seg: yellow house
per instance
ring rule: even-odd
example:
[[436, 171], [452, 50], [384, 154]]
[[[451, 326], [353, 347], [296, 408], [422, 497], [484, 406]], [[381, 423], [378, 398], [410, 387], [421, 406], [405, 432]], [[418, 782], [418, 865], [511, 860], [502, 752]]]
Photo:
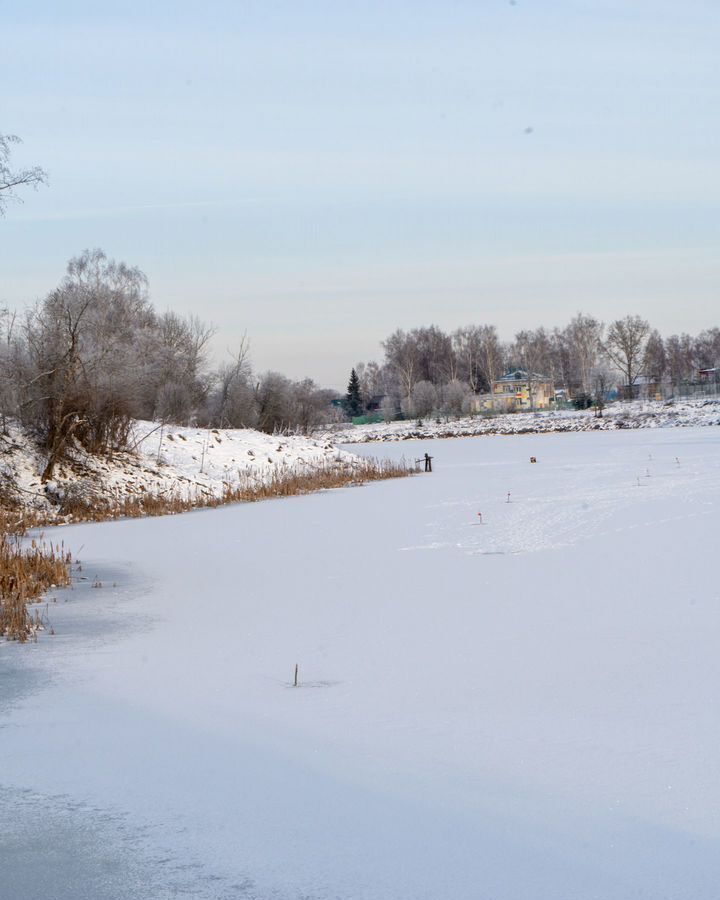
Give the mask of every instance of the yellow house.
[[495, 410], [513, 411], [553, 408], [555, 401], [555, 394], [553, 381], [547, 376], [518, 369], [510, 372], [493, 382], [492, 389], [492, 405]]

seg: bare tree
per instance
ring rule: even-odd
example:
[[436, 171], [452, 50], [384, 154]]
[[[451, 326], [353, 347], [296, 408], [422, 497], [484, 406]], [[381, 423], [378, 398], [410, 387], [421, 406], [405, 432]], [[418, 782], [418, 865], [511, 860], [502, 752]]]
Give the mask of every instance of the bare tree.
[[539, 328], [533, 331], [522, 331], [516, 334], [512, 349], [513, 357], [522, 369], [526, 372], [530, 405], [533, 411], [535, 407], [535, 392], [538, 381], [542, 378], [549, 378], [554, 381], [552, 373], [553, 365], [552, 338], [544, 328]]
[[42, 184], [47, 184], [47, 174], [43, 169], [37, 166], [13, 170], [10, 163], [11, 149], [13, 145], [21, 144], [21, 139], [15, 135], [6, 135], [0, 134], [0, 215], [4, 215], [8, 201], [21, 201], [16, 192], [18, 188], [29, 187], [35, 189]]
[[660, 334], [657, 330], [652, 330], [648, 336], [645, 347], [643, 357], [643, 369], [649, 380], [655, 384], [659, 385], [662, 381], [667, 370], [667, 357], [664, 342]]
[[206, 384], [201, 376], [210, 339], [214, 333], [212, 326], [207, 326], [195, 316], [184, 318], [171, 310], [158, 317], [151, 335], [151, 346], [147, 354], [148, 365], [146, 375], [149, 409], [148, 416], [166, 421], [185, 421], [191, 418], [195, 409], [205, 402]]
[[360, 383], [360, 393], [362, 401], [366, 408], [373, 398], [378, 396], [383, 393], [383, 375], [382, 370], [378, 363], [370, 360], [367, 364], [360, 362], [355, 367]]
[[628, 398], [632, 398], [634, 394], [635, 383], [639, 374], [650, 326], [647, 321], [638, 316], [629, 315], [611, 323], [603, 347], [605, 353], [611, 362], [619, 369], [626, 381]]
[[158, 318], [148, 299], [147, 280], [141, 270], [107, 259], [102, 251], [93, 249], [70, 261], [63, 283], [27, 314], [24, 331], [24, 354], [15, 369], [22, 397], [18, 406], [22, 421], [34, 431], [49, 456], [42, 478], [49, 480], [57, 463], [75, 440], [90, 452], [101, 453], [126, 445], [133, 419], [143, 415], [175, 420], [185, 416], [189, 404], [201, 401], [205, 383], [202, 374], [203, 352], [211, 331], [194, 318], [185, 320], [169, 312]]
[[502, 370], [504, 362], [504, 355], [503, 348], [499, 340], [495, 326], [489, 325], [479, 326], [478, 332], [479, 342], [477, 358], [478, 371], [481, 377], [478, 386], [480, 390], [490, 391], [494, 382], [499, 376]]
[[381, 344], [385, 353], [387, 362], [398, 380], [403, 398], [409, 398], [415, 383], [418, 379], [418, 349], [414, 337], [401, 329], [397, 329]]
[[333, 391], [320, 389], [311, 378], [307, 378], [296, 382], [292, 385], [291, 392], [292, 416], [290, 426], [306, 434], [310, 433], [316, 428], [327, 421], [331, 401], [334, 395]]
[[331, 401], [337, 396], [336, 392], [319, 388], [311, 379], [307, 378], [294, 382], [277, 372], [268, 372], [261, 375], [255, 390], [255, 397], [258, 417], [256, 426], [261, 430], [271, 433], [293, 431], [309, 432], [330, 419]]
[[249, 354], [249, 341], [245, 333], [241, 339], [238, 349], [233, 353], [231, 361], [220, 366], [215, 374], [215, 384], [210, 401], [211, 413], [211, 421], [222, 427], [253, 427], [257, 421], [257, 412], [254, 391], [251, 383], [252, 373]]
[[27, 338], [35, 374], [27, 384], [29, 395], [25, 404], [35, 410], [34, 419], [49, 456], [42, 474], [43, 483], [51, 478], [56, 464], [63, 454], [71, 437], [84, 421], [87, 392], [80, 383], [85, 378], [81, 359], [82, 331], [92, 299], [68, 285], [54, 292], [27, 318]]
[[565, 330], [556, 327], [549, 336], [551, 364], [549, 371], [552, 375], [556, 387], [568, 388], [572, 382], [572, 357], [570, 344]]
[[671, 335], [665, 342], [665, 349], [669, 374], [671, 382], [675, 387], [685, 382], [689, 382], [693, 380], [697, 367], [695, 356], [695, 350], [693, 338], [689, 334]]
[[604, 360], [599, 360], [592, 370], [590, 374], [592, 393], [596, 417], [603, 417], [603, 413], [606, 403], [606, 398], [612, 382], [611, 375], [608, 365]]
[[593, 376], [598, 360], [601, 349], [603, 326], [597, 319], [579, 312], [564, 329], [563, 335], [567, 345], [569, 357], [569, 381], [566, 385], [575, 391], [579, 390], [586, 395], [590, 395], [593, 390]]
[[277, 372], [270, 371], [261, 375], [256, 387], [255, 391], [258, 414], [258, 427], [263, 431], [271, 433], [284, 430], [288, 428], [292, 419], [291, 383], [289, 379]]
[[437, 386], [455, 378], [458, 366], [451, 338], [435, 325], [413, 329], [409, 334], [399, 328], [382, 343], [387, 363], [394, 373], [399, 384], [402, 397], [406, 399], [411, 397], [414, 385], [419, 381], [427, 381]]
[[467, 383], [474, 393], [491, 390], [492, 384], [499, 376], [502, 366], [502, 351], [495, 327], [490, 325], [469, 325], [457, 329], [452, 335], [452, 342], [456, 365], [456, 379]]
[[0, 416], [2, 432], [7, 435], [7, 419], [17, 413], [18, 395], [18, 366], [17, 355], [19, 351], [15, 333], [16, 313], [12, 312], [6, 308], [0, 308]]
[[426, 380], [437, 386], [454, 377], [455, 369], [455, 363], [452, 342], [449, 336], [436, 326], [431, 326], [414, 329], [410, 334], [417, 347], [417, 367], [419, 380]]
[[712, 327], [701, 332], [697, 337], [695, 341], [695, 352], [698, 364], [698, 368], [710, 368], [720, 366], [720, 328], [716, 327]]

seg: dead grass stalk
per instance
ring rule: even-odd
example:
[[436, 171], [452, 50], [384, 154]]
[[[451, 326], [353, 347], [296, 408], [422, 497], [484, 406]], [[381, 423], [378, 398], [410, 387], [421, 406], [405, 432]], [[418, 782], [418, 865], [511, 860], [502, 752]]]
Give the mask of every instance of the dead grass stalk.
[[177, 514], [194, 509], [211, 507], [240, 502], [252, 502], [279, 497], [288, 497], [393, 478], [406, 477], [418, 471], [408, 463], [366, 458], [352, 463], [339, 463], [335, 461], [308, 469], [300, 467], [278, 467], [274, 472], [260, 476], [247, 473], [241, 476], [237, 482], [227, 482], [221, 496], [198, 484], [193, 490], [179, 489], [157, 494], [146, 492], [118, 498], [97, 497], [90, 499], [73, 496], [62, 503], [60, 510], [61, 515], [76, 522]]
[[29, 614], [27, 605], [39, 599], [49, 588], [63, 586], [70, 583], [69, 571], [71, 556], [62, 543], [57, 546], [37, 538], [25, 543], [16, 529], [10, 530], [16, 523], [8, 520], [6, 514], [0, 513], [0, 522], [4, 530], [0, 538], [0, 637], [23, 642], [32, 637], [44, 623], [37, 612], [34, 617]]

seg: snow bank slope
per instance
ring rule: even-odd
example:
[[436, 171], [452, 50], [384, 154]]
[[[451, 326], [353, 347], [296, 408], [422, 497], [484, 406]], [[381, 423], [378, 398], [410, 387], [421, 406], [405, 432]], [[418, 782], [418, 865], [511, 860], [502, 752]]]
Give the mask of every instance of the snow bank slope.
[[132, 452], [115, 453], [111, 458], [93, 456], [75, 447], [68, 460], [57, 467], [54, 479], [45, 486], [40, 481], [46, 459], [29, 438], [16, 428], [0, 440], [0, 482], [4, 492], [21, 501], [23, 505], [50, 514], [57, 501], [71, 492], [89, 498], [119, 501], [128, 497], [148, 495], [179, 495], [188, 499], [209, 495], [219, 497], [227, 489], [265, 481], [282, 471], [306, 471], [325, 466], [360, 466], [358, 458], [338, 449], [327, 440], [319, 440], [298, 436], [278, 437], [247, 429], [205, 429], [162, 425], [141, 421], [135, 424], [131, 440]]

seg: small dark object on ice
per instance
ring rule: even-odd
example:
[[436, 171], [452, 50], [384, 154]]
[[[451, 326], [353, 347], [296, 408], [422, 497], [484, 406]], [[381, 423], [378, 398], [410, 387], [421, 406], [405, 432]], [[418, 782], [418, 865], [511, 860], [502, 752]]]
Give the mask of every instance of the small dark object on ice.
[[536, 463], [537, 462], [537, 458], [535, 456], [531, 456], [530, 458], [530, 462], [532, 463]]

